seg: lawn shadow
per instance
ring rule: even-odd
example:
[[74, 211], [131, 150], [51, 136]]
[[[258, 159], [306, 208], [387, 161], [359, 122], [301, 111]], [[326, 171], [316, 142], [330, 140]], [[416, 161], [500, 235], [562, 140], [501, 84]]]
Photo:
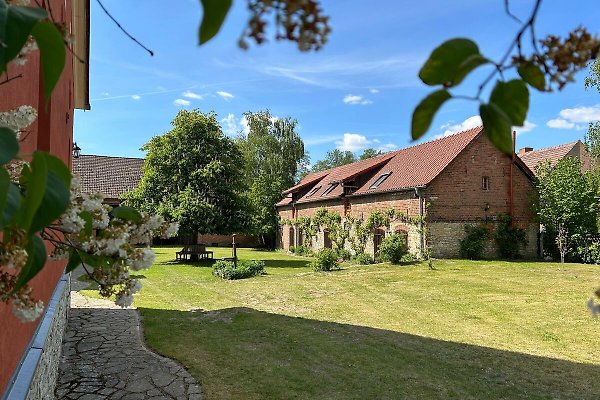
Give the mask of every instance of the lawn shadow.
[[600, 390], [600, 366], [430, 338], [375, 328], [273, 314], [249, 308], [236, 307], [211, 311], [184, 311], [141, 308], [147, 343], [161, 354], [177, 359], [202, 381], [207, 398], [262, 398], [393, 399], [402, 398], [425, 399], [511, 399], [515, 398], [538, 399], [596, 399]]

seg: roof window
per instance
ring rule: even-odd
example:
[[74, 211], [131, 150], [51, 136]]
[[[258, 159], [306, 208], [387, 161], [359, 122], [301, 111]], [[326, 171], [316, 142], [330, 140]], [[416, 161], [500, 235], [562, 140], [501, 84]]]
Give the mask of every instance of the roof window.
[[383, 183], [391, 174], [391, 172], [386, 172], [379, 176], [375, 182], [368, 188], [370, 189], [375, 189]]
[[330, 185], [321, 196], [324, 196], [329, 194], [340, 184], [336, 182], [333, 183], [330, 184]]
[[310, 197], [316, 193], [321, 187], [322, 186], [316, 186], [307, 193], [306, 197]]

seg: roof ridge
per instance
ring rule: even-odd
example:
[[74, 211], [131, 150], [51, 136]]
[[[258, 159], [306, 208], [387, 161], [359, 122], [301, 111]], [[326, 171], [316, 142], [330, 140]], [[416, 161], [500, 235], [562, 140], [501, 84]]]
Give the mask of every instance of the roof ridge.
[[86, 157], [93, 157], [104, 158], [123, 159], [141, 160], [145, 160], [145, 158], [137, 157], [132, 157], [114, 156], [104, 155], [86, 154], [82, 154], [77, 158]]
[[581, 140], [577, 140], [577, 141], [565, 143], [553, 146], [538, 149], [534, 149], [521, 155], [521, 156], [532, 153], [537, 152], [543, 151], [556, 149], [568, 146], [573, 146], [579, 142]]

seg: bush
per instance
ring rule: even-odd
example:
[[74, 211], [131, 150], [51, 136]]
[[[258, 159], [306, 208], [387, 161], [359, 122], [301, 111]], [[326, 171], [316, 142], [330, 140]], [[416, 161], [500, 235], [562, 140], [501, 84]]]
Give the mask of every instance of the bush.
[[597, 238], [596, 238], [591, 241], [586, 241], [577, 247], [576, 251], [582, 262], [590, 264], [600, 264], [600, 243]]
[[494, 238], [497, 246], [500, 253], [501, 257], [509, 259], [519, 258], [521, 248], [527, 245], [526, 234], [524, 230], [519, 228], [513, 227], [511, 223], [511, 216], [504, 214], [499, 216], [498, 223], [494, 234]]
[[304, 245], [300, 245], [300, 246], [295, 247], [293, 251], [294, 254], [302, 256], [310, 256], [314, 253], [310, 250], [310, 248]]
[[237, 268], [233, 261], [218, 260], [213, 267], [213, 274], [223, 279], [228, 280], [242, 279], [263, 274], [265, 265], [264, 261], [256, 260], [241, 260], [237, 262]]
[[400, 261], [403, 263], [407, 263], [414, 262], [419, 260], [418, 257], [413, 254], [409, 253], [405, 253], [407, 254], [403, 255]]
[[405, 254], [407, 254], [408, 250], [406, 241], [403, 235], [398, 233], [395, 233], [391, 235], [384, 238], [381, 243], [378, 250], [379, 254], [378, 258], [380, 261], [389, 262], [396, 264], [400, 262]]
[[334, 269], [339, 269], [338, 260], [338, 254], [334, 249], [324, 248], [317, 253], [314, 261], [309, 264], [315, 271], [330, 271]]
[[460, 241], [460, 257], [468, 259], [481, 259], [484, 251], [486, 242], [489, 238], [489, 230], [484, 226], [477, 226], [465, 225], [466, 236]]
[[372, 263], [372, 260], [370, 256], [364, 253], [359, 253], [353, 257], [354, 262], [355, 262], [360, 265], [368, 265]]
[[337, 249], [338, 258], [346, 261], [351, 259], [352, 257], [351, 253], [349, 250], [345, 249]]

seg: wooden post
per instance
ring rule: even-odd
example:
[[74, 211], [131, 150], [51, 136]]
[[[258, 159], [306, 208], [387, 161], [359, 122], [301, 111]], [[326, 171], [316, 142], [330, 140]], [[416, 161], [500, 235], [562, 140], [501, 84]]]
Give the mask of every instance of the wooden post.
[[233, 261], [236, 268], [237, 266], [237, 251], [236, 247], [235, 238], [236, 234], [233, 234], [232, 237], [232, 253]]

